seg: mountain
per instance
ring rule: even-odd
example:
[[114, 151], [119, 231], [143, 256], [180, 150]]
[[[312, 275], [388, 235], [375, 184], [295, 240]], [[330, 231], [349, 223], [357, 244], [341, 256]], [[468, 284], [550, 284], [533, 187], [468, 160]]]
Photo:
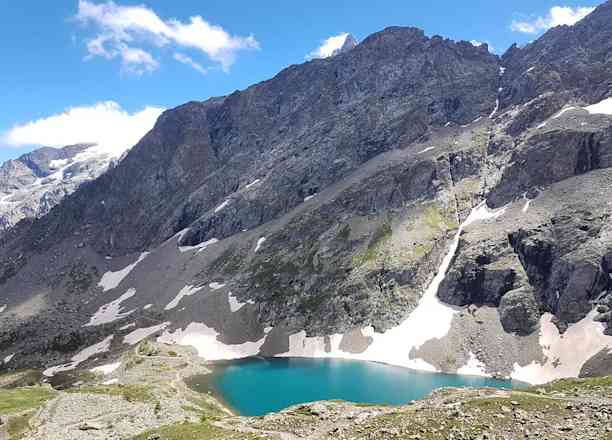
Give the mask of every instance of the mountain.
[[0, 234], [15, 225], [18, 221], [28, 218], [39, 218], [47, 213], [67, 195], [75, 191], [83, 182], [94, 179], [104, 172], [110, 164], [112, 157], [96, 151], [94, 144], [78, 144], [59, 148], [43, 147], [26, 154], [14, 160], [8, 160], [0, 166]]
[[612, 338], [612, 229], [609, 190], [612, 184], [612, 102], [609, 23], [612, 18], [612, 2], [607, 2], [574, 26], [558, 26], [524, 48], [513, 47], [500, 58], [468, 42], [456, 42], [412, 28], [391, 27], [370, 36], [348, 51], [285, 69], [271, 79], [223, 97], [185, 104], [162, 114], [153, 128], [115, 167], [79, 187], [42, 218], [20, 222], [0, 238], [0, 349], [5, 368], [44, 366], [48, 375], [78, 367], [95, 355], [111, 356], [152, 335], [165, 343], [193, 345], [208, 361], [262, 354], [366, 359], [433, 371], [508, 376], [535, 384], [558, 378], [610, 373]]
[[347, 34], [341, 47], [335, 50], [332, 54], [332, 56], [334, 56], [340, 53], [343, 53], [348, 51], [354, 48], [358, 43], [356, 39], [350, 34]]

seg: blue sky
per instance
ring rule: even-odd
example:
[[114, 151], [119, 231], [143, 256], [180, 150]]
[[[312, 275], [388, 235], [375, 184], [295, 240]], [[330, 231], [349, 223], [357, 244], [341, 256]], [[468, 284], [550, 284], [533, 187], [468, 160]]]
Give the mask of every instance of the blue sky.
[[[86, 136], [94, 137], [83, 141], [93, 141], [109, 132], [122, 133], [112, 125], [141, 124], [145, 132], [162, 108], [170, 108], [190, 100], [202, 100], [212, 96], [223, 95], [271, 77], [287, 65], [301, 63], [329, 37], [349, 32], [359, 40], [390, 25], [418, 26], [429, 35], [439, 34], [449, 38], [490, 42], [496, 52], [501, 53], [514, 42], [523, 44], [535, 38], [551, 25], [573, 20], [599, 1], [551, 1], [517, 0], [502, 2], [487, 0], [430, 0], [426, 2], [403, 0], [311, 0], [307, 2], [268, 1], [138, 0], [118, 0], [113, 3], [99, 0], [21, 0], [0, 2], [0, 45], [3, 60], [0, 73], [0, 161], [20, 155], [41, 144], [56, 146]], [[82, 110], [58, 116], [74, 107]]]

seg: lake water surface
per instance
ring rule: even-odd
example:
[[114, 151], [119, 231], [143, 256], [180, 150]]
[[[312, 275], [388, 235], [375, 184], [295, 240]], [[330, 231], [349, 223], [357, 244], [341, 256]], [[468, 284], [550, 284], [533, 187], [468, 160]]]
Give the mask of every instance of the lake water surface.
[[335, 359], [281, 358], [251, 358], [219, 364], [212, 374], [194, 376], [185, 381], [192, 389], [202, 392], [213, 392], [224, 400], [232, 409], [245, 416], [256, 416], [280, 410], [295, 404], [315, 401], [336, 399], [362, 403], [400, 405], [423, 398], [435, 389], [443, 387], [482, 387], [511, 388], [520, 384], [507, 380], [469, 376], [428, 373], [371, 362]]

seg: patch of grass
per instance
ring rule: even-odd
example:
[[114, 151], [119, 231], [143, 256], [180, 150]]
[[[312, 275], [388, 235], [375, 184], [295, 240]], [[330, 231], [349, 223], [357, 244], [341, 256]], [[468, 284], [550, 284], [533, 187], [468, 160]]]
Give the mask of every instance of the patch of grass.
[[35, 386], [5, 390], [0, 390], [0, 414], [10, 414], [37, 408], [41, 406], [47, 401], [53, 398], [56, 394], [56, 392], [49, 388], [40, 386]]
[[159, 351], [155, 345], [150, 342], [151, 341], [146, 340], [139, 344], [137, 351], [138, 354], [144, 356], [153, 356], [157, 355]]
[[8, 434], [10, 440], [16, 440], [21, 439], [26, 432], [30, 430], [29, 421], [33, 415], [33, 412], [28, 413], [13, 417], [8, 420], [7, 425], [6, 431]]
[[167, 353], [169, 357], [178, 357], [178, 353], [174, 351], [168, 351], [168, 353]]
[[429, 243], [427, 244], [418, 244], [416, 245], [414, 250], [416, 257], [421, 258], [431, 251], [433, 248], [433, 244]]
[[592, 390], [599, 388], [612, 388], [612, 376], [604, 376], [606, 377], [601, 377], [578, 379], [574, 378], [566, 379], [562, 379], [543, 386], [537, 386], [529, 388], [528, 390], [533, 392], [542, 388], [547, 392], [572, 392], [576, 389]]
[[161, 440], [222, 440], [226, 439], [241, 440], [264, 440], [263, 438], [254, 434], [231, 431], [219, 428], [206, 422], [201, 423], [185, 423], [169, 425], [153, 430], [147, 431], [133, 438], [133, 440], [147, 440], [151, 438], [158, 438]]
[[24, 370], [15, 372], [7, 373], [0, 375], [0, 388], [9, 389], [32, 386], [39, 384], [42, 377], [42, 373], [38, 370]]
[[375, 261], [378, 257], [387, 241], [392, 238], [392, 228], [390, 219], [385, 219], [385, 220], [374, 233], [365, 251], [357, 255], [353, 259], [353, 266], [358, 267], [370, 262]]
[[85, 386], [68, 390], [69, 392], [89, 394], [102, 394], [114, 396], [120, 396], [129, 402], [153, 402], [155, 399], [147, 386], [134, 384], [129, 385], [125, 384], [114, 384], [112, 385], [103, 385]]
[[543, 413], [562, 414], [568, 411], [564, 407], [565, 402], [535, 395], [514, 393], [509, 397], [487, 397], [470, 400], [465, 403], [465, 408], [477, 408], [483, 411], [497, 414], [501, 412], [501, 407], [506, 407], [511, 408], [515, 406], [520, 409], [526, 411], [534, 411]]
[[428, 207], [425, 212], [425, 223], [430, 229], [435, 230], [450, 230], [455, 229], [459, 227], [458, 223], [454, 220], [448, 218], [441, 213], [440, 210], [434, 207]]

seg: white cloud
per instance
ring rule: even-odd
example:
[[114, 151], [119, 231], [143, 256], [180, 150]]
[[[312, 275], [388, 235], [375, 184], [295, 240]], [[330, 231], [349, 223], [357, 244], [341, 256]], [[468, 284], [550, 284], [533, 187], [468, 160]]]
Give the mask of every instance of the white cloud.
[[111, 101], [97, 103], [92, 106], [72, 107], [61, 113], [15, 126], [0, 137], [0, 145], [16, 147], [38, 145], [57, 147], [80, 143], [97, 143], [99, 147], [116, 156], [137, 143], [143, 135], [152, 128], [163, 108], [147, 106], [143, 110], [133, 113], [127, 113], [118, 103]]
[[341, 34], [327, 38], [328, 39], [323, 40], [321, 44], [318, 48], [306, 55], [305, 59], [309, 60], [317, 58], [325, 58], [329, 57], [333, 55], [335, 51], [341, 49], [349, 33], [342, 33]]
[[585, 17], [592, 12], [595, 8], [591, 7], [578, 7], [574, 8], [566, 6], [553, 6], [545, 17], [537, 17], [533, 20], [521, 21], [514, 20], [511, 24], [511, 30], [518, 32], [533, 34], [540, 32], [559, 25], [572, 25]]
[[178, 61], [191, 67], [205, 76], [208, 72], [206, 68], [205, 68], [200, 64], [196, 62], [191, 58], [190, 57], [178, 52], [174, 53], [173, 58]]
[[152, 10], [143, 5], [137, 6], [123, 6], [110, 1], [98, 4], [85, 0], [80, 0], [76, 19], [83, 24], [90, 24], [96, 27], [98, 34], [87, 42], [89, 57], [100, 56], [109, 59], [120, 58], [125, 69], [138, 73], [151, 71], [159, 68], [159, 62], [148, 52], [138, 46], [163, 47], [171, 45], [200, 51], [207, 55], [212, 61], [220, 64], [223, 70], [227, 72], [235, 61], [237, 52], [241, 50], [258, 49], [259, 45], [253, 36], [244, 37], [231, 35], [219, 26], [210, 24], [199, 15], [191, 17], [187, 23], [174, 19], [163, 20]]

